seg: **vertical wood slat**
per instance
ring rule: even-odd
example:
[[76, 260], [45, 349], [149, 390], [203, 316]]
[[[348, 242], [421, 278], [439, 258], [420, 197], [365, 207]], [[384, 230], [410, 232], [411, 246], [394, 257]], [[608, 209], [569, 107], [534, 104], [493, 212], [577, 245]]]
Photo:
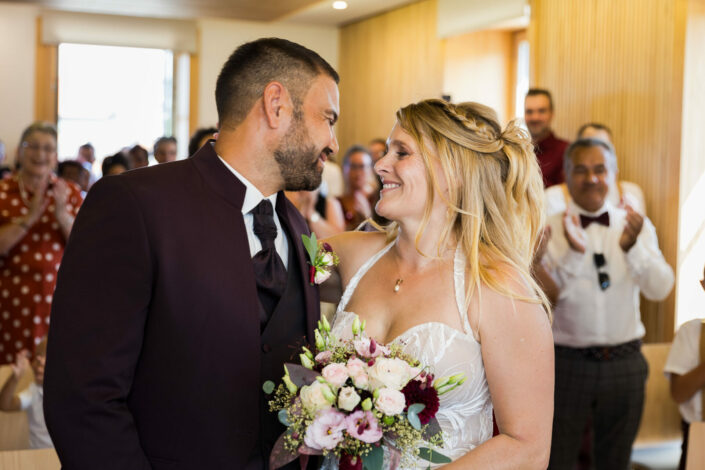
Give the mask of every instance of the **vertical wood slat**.
[[[529, 32], [532, 60], [532, 85], [551, 89], [556, 103], [555, 131], [564, 138], [573, 138], [579, 126], [588, 121], [602, 122], [612, 127], [620, 168], [620, 178], [636, 182], [644, 189], [648, 215], [656, 227], [661, 248], [668, 262], [675, 269], [677, 265], [677, 240], [680, 164], [680, 144], [685, 26], [687, 6], [684, 0], [584, 0], [576, 3], [559, 0], [532, 0], [532, 17]], [[660, 303], [642, 302], [642, 313], [649, 341], [668, 341], [672, 339], [676, 296], [672, 293], [665, 301]]]
[[35, 60], [35, 107], [34, 116], [35, 120], [48, 121], [56, 124], [58, 117], [58, 46], [52, 45], [43, 45], [41, 39], [41, 17], [37, 17]]
[[439, 98], [443, 91], [443, 45], [436, 33], [436, 0], [424, 0], [341, 28], [339, 62], [341, 115], [337, 131], [342, 154], [346, 148], [355, 143], [365, 144], [371, 139], [377, 137], [387, 137], [394, 123], [396, 110], [404, 105], [426, 98]]

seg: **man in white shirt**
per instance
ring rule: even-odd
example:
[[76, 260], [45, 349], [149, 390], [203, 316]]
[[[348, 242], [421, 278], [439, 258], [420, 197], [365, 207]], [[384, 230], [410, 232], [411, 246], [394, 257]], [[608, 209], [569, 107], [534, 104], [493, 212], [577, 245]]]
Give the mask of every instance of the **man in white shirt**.
[[610, 145], [598, 139], [579, 139], [567, 149], [564, 164], [567, 185], [572, 201], [564, 213], [555, 214], [548, 219], [551, 236], [543, 263], [558, 291], [555, 301], [553, 330], [556, 347], [556, 383], [553, 440], [549, 468], [563, 469], [575, 466], [585, 424], [592, 418], [594, 434], [594, 461], [596, 468], [624, 470], [627, 466], [643, 409], [644, 389], [648, 367], [639, 349], [645, 330], [640, 318], [639, 293], [651, 300], [662, 300], [669, 294], [674, 282], [673, 271], [663, 258], [652, 222], [628, 205], [618, 209], [606, 199], [615, 157]]
[[[664, 373], [671, 383], [671, 396], [679, 405], [679, 410], [682, 417], [683, 437], [682, 454], [679, 469], [685, 469], [690, 422], [704, 421], [703, 408], [705, 401], [705, 351], [705, 319], [693, 319], [683, 324], [679, 329], [674, 340], [664, 369]], [[700, 283], [705, 291], [705, 271]]]

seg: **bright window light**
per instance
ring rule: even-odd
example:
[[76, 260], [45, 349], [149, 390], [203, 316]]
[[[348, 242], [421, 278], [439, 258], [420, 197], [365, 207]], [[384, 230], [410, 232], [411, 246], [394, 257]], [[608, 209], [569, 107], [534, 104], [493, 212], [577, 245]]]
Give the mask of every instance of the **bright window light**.
[[73, 44], [61, 44], [59, 48], [58, 95], [58, 154], [60, 160], [75, 158], [80, 145], [89, 142], [94, 145], [98, 169], [104, 157], [111, 155], [124, 148], [139, 144], [151, 151], [153, 144], [158, 137], [172, 133], [173, 70], [174, 64], [172, 52], [167, 50], [140, 48]]
[[334, 1], [332, 5], [334, 9], [341, 10], [345, 9], [348, 7], [348, 3], [347, 2], [342, 0], [337, 0], [339, 1]]

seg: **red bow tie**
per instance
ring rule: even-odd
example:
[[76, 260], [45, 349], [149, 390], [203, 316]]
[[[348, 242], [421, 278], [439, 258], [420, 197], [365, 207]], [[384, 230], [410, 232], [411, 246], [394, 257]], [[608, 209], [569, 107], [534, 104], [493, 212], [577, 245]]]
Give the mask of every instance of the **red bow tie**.
[[605, 212], [596, 217], [593, 217], [581, 214], [580, 215], [581, 224], [583, 228], [588, 227], [591, 223], [595, 222], [601, 224], [605, 226], [609, 226], [609, 212]]

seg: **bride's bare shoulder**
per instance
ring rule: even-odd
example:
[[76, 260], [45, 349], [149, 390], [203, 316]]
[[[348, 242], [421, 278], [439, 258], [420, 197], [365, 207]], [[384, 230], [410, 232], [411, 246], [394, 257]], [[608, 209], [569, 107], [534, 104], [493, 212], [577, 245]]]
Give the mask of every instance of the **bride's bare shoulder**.
[[328, 238], [322, 241], [329, 243], [340, 259], [340, 267], [343, 269], [348, 268], [356, 270], [361, 265], [368, 259], [380, 250], [390, 241], [387, 233], [383, 232], [368, 232], [352, 231], [342, 233], [338, 235]]

